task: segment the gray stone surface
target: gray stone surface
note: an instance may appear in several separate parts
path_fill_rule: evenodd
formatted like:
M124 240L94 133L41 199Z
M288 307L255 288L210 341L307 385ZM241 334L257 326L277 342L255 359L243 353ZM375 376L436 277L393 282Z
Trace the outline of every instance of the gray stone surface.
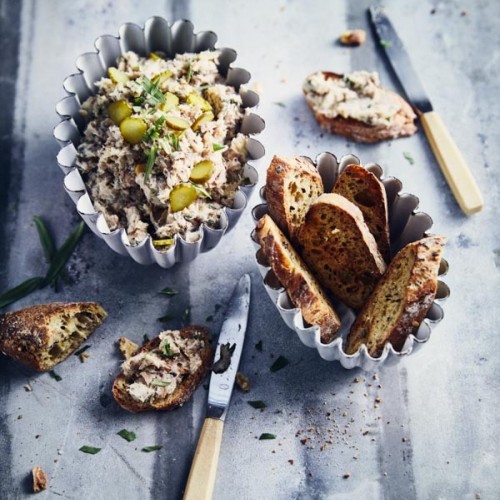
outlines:
M78 220L75 210L63 190L51 128L57 123L53 105L63 96L61 81L73 71L76 56L92 49L93 40L102 33L115 33L124 21L144 22L150 15L191 19L197 30L211 29L219 35L219 45L238 49L238 65L248 69L264 91L259 111L268 125L260 137L268 152L257 164L263 181L266 166L273 153L315 155L323 151L357 154L363 162L378 161L387 174L401 178L406 190L420 196L420 208L434 218L434 231L446 235L451 297L445 305L445 318L422 350L394 367L383 368L376 374L345 370L302 345L294 333L283 324L259 281L248 236L253 224L248 209L235 230L216 249L191 263L168 270L141 266L119 256L88 232L68 267L73 282L57 294L46 288L12 307L57 300L99 300L110 317L91 339L90 357L84 365L74 356L56 368L62 381L35 374L3 357L0 361L0 498L7 500L29 497L29 471L37 464L47 472L50 486L45 498L103 499L181 498L204 412L207 392L201 387L187 405L173 413L132 415L120 410L110 397L110 386L119 363L114 341L123 334L138 341L161 330L156 317L192 306L192 322L204 322L218 304L225 304L238 277L244 272L252 273L253 287L250 321L241 369L252 379L251 394L235 393L225 428L215 493L216 499L417 499L498 498L500 489L497 411L500 407L499 367L500 239L498 231L499 173L495 163L500 154L498 108L500 4L494 0L473 2L465 16L463 1L386 1L387 8L431 98L471 166L485 197L485 211L469 219L462 215L448 189L423 135L367 147L321 133L301 95L302 78L316 70L370 69L379 71L384 85L398 89L370 35L366 45L357 49L340 48L334 40L346 27L367 27L366 1L165 1L104 2L100 1L0 1L1 74L0 199L0 290L4 290L27 278L44 272L45 264L31 216L45 217L60 242ZM282 354L291 364L273 375L268 370L275 356ZM181 291L171 301L155 294L164 285ZM115 434L123 428L137 432L138 440L128 443ZM263 412L252 409L245 401L263 399L269 407ZM103 448L95 457L77 451L84 444ZM215 335L220 328L224 306L210 325ZM147 454L139 450L152 443L164 446L159 452ZM263 431L278 435L275 441L256 440ZM410 152L416 163L409 165L402 152ZM262 339L263 353L253 346ZM259 202L256 193L249 205Z

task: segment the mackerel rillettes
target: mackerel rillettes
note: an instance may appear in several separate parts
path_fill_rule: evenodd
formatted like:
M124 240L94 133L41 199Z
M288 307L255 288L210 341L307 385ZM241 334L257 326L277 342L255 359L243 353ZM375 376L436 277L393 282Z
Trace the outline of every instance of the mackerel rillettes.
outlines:
M176 233L191 242L199 240L201 223L217 228L223 207L232 205L237 188L246 182L243 171L247 158L247 135L240 132L242 122L247 112L235 88L226 84L217 69L219 51L207 51L196 54L184 53L168 61L156 53L144 58L132 52L125 53L117 62L117 67L109 68L107 77L96 83L99 92L82 103L81 112L88 121L83 140L78 148L76 161L95 209L103 215L110 230L125 228L131 245L137 245L151 234L156 249L165 250L173 244Z

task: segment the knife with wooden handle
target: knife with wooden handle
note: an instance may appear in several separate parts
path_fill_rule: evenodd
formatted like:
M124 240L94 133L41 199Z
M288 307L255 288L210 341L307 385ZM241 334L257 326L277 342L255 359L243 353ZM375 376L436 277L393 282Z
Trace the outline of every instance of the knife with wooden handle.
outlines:
M423 88L404 47L389 19L380 7L374 6L369 9L370 17L376 37L383 48L394 71L409 101L416 110L419 116L426 136L438 163L462 211L469 216L481 210L484 204L480 190L464 158L440 117L433 109L432 105Z
M210 500L213 496L224 423L232 393L245 338L249 310L251 282L249 275L245 274L240 279L235 288L229 304L221 330L215 356L216 361L213 366L209 389L207 415L202 428L184 494L184 500Z

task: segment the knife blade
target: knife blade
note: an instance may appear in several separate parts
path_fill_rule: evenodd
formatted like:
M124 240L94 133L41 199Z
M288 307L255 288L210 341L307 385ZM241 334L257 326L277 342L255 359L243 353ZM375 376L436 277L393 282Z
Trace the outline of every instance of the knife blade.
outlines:
M413 67L410 59L404 47L391 22L381 7L372 5L369 9L370 19L376 36L409 101L414 107L421 121L426 136L438 163L460 207L466 215L471 215L481 210L484 204L480 190L467 164L439 115L434 111L431 103Z
M224 422L228 410L245 339L250 302L251 281L249 275L245 274L239 280L233 292L226 312L216 348L215 360L221 360L223 356L222 351L228 349L232 352L228 366L217 373L213 372L211 376L209 389L207 413L200 435L184 494L184 500L210 500L213 495ZM216 362L213 366L221 364Z

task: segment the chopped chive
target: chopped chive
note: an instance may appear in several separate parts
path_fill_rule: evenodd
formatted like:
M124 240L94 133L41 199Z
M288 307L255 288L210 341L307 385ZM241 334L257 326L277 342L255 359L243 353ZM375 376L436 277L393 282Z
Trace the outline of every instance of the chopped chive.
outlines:
M167 287L163 289L158 293L168 296L173 296L178 294L178 292L176 289L169 287Z
M76 356L80 356L82 354L91 347L91 345L87 345L78 350L73 354Z
M271 440L276 439L276 435L268 433L262 433L259 438L259 440Z
M215 143L213 143L212 146L213 146L213 150L214 152L219 151L223 149L225 149L226 146Z
M50 263L56 251L56 248L52 237L44 221L38 216L34 216L33 219L39 236L40 242L46 258L47 263Z
M1 309L15 302L28 295L37 289L42 288L47 285L45 278L39 277L34 277L36 278L31 278L23 282L19 285L9 290L0 296L0 309Z
M157 321L163 322L170 321L176 318L175 317L175 316L171 314L167 314L161 317L157 318Z
M157 145L155 144L154 143L147 154L147 160L145 172L144 177L144 181L146 184L149 180L149 177L151 174L154 164L156 160L157 152Z
M85 445L78 449L81 451L81 452L94 455L100 452L102 448L98 448L90 446Z
M213 315L208 315L210 316L207 316L205 321L208 322L212 322L214 318Z
M134 432L126 430L127 429L123 429L116 434L118 435L127 441L130 442L134 441L136 439L136 435Z
M406 160L412 165L414 164L414 160L411 154L407 152L403 152L403 155Z
M284 108L287 106L282 102L274 102L274 104L280 107Z
M155 379L151 381L151 385L161 387L166 387L171 384L170 383L170 382L160 380L156 379Z
M380 45L384 47L388 47L392 46L392 42L388 40L381 39L379 43L380 43Z
M288 359L280 355L275 361L270 368L271 373L272 372L276 372L282 369L288 365L289 363Z
M49 373L50 377L54 379L58 382L62 380L62 377L59 375L53 370L52 369Z
M142 448L142 450L141 451L149 453L149 452L153 452L161 449L162 447L163 446L155 445L153 446L149 446Z
M262 352L263 348L263 343L261 339L260 341L258 341L255 345L255 349L259 351L260 352Z

